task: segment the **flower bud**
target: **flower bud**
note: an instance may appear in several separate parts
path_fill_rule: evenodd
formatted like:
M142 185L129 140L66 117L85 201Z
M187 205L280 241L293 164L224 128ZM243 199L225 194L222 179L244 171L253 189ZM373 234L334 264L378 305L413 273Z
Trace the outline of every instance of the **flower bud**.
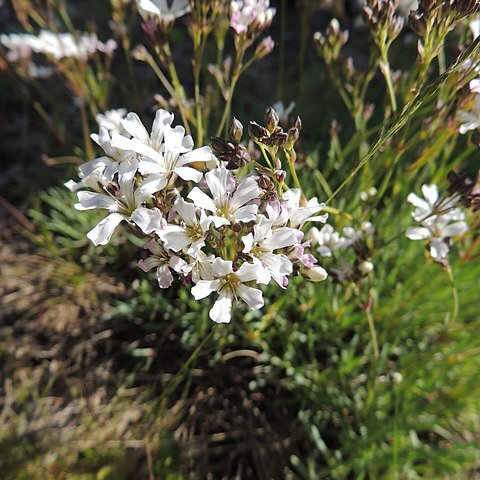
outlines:
M274 109L273 107L270 107L266 110L264 118L266 127L270 133L273 133L277 127L279 122L279 117L277 113Z
M276 170L274 174L274 178L277 183L283 183L286 177L286 172L283 170Z
M218 137L214 136L210 138L210 143L211 147L215 152L222 153L228 150L229 150L229 148L228 144L225 140L220 137Z
M263 175L259 178L258 183L259 187L264 190L268 190L272 188L273 184L270 178L265 175Z
M252 139L257 142L262 142L264 139L269 137L269 133L268 130L258 124L258 123L252 121L250 122L249 123L248 128L249 134Z
M368 261L362 261L358 266L359 271L365 276L372 272L374 270L374 266L372 262Z
M275 44L271 37L266 37L259 43L256 49L254 54L255 58L260 59L261 59L267 56L273 51Z
M243 126L241 122L233 116L229 130L229 135L232 141L237 144L241 141L243 134Z
M313 267L308 269L304 269L302 273L303 273L306 278L313 282L318 282L323 281L327 278L328 274L326 270L323 268L319 266L318 266Z

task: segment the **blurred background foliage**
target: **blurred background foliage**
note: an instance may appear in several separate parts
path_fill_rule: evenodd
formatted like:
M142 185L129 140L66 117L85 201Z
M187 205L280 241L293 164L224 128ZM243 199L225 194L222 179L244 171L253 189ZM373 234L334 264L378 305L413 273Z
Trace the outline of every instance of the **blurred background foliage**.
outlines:
M402 237L375 253L375 279L369 287L374 304L373 316L381 352L375 359L366 316L356 292L331 283L309 284L295 278L288 290L268 289L265 309L255 313L239 306L230 325L213 325L208 318L209 302L196 302L182 285L161 292L154 277L135 268L141 243L125 229L107 246L94 249L84 235L100 220L96 212L78 212L71 207L77 198L60 184L75 175L77 157L84 158L78 107L68 90L55 79L47 80L40 93L6 69L0 76L1 193L0 264L0 479L54 479L95 480L219 478L285 479L475 479L479 472L480 432L480 330L478 326L480 265L465 241L451 259L459 295L459 319L452 318L452 289L447 277L436 264L428 263L421 245ZM270 33L279 44L275 53L250 69L240 81L231 111L244 122L262 117L265 107L281 99L286 106L292 100L303 121L300 177L307 193L325 199L358 163L358 148L362 141L310 41L313 31L324 31L333 14L352 30L347 49L359 65L368 61L368 32L357 19L353 3L281 1ZM359 192L372 185L381 186L383 172L370 165L342 194L335 206L358 218L373 221L384 238L395 238L410 222L405 197L426 182L443 180L454 164L474 173L478 168L477 151L453 132L445 138L419 147L391 165L392 179L383 198L360 201ZM162 93L150 71L136 61L134 76L142 91L135 95L125 76L125 60L118 56L113 65L109 107L124 107L149 117L155 106L153 93ZM94 28L102 39L110 36L110 2L69 2L72 21L79 30ZM408 29L395 49L393 69L407 69L415 61L416 46ZM179 71L189 68L190 53L184 28L175 28L172 34ZM0 8L1 32L20 31L7 1ZM413 120L404 139L421 136L436 119ZM367 95L373 104L385 95L381 75L375 77ZM128 21L133 46L143 37L134 11ZM382 111L374 112L371 137L382 127Z

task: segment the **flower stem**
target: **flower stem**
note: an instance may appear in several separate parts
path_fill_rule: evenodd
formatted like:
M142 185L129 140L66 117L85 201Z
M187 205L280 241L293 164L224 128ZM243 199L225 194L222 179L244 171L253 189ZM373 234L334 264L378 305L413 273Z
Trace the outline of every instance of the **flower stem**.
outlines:
M453 273L452 269L450 265L447 265L446 270L452 289L453 308L452 309L452 321L455 322L458 320L459 310L459 304L458 291L453 274Z
M370 311L370 309L365 309L365 311L367 318L371 336L372 340L373 354L375 359L379 359L379 349L378 345L376 332L373 317Z

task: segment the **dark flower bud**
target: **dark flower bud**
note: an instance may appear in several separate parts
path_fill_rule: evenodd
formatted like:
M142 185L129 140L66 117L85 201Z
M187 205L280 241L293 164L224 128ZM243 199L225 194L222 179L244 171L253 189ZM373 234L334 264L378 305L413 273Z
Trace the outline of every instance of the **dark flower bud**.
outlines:
M255 141L261 143L264 139L269 137L269 133L267 129L259 125L258 123L251 121L250 123L249 121L248 129L250 137Z
M274 174L274 178L277 183L283 183L286 177L286 172L283 170L276 170Z
M229 130L229 135L232 141L237 144L241 141L243 134L243 126L241 122L233 116Z
M259 178L258 183L259 187L264 190L269 190L272 188L273 184L270 178L269 178L265 175L263 175Z
M426 32L426 22L425 15L421 12L419 10L415 11L412 10L410 13L408 18L410 27L413 31L421 37L424 37Z
M210 138L210 141L211 147L213 151L218 153L222 153L228 150L229 148L228 144L225 140L220 137L216 137L214 136Z
M270 137L269 142L272 146L276 146L281 148L285 146L289 139L289 135L281 130L276 132Z
M275 110L272 108L274 107L270 107L266 110L264 118L266 127L270 133L273 133L277 127L279 122L279 117Z

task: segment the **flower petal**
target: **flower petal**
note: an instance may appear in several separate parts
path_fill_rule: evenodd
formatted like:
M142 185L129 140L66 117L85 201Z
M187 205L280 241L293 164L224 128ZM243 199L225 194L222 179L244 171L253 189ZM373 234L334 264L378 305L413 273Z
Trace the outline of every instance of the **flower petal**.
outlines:
M87 238L89 238L95 246L107 244L110 240L113 233L118 224L126 218L122 215L117 213L112 213L104 219L93 229L87 233Z

